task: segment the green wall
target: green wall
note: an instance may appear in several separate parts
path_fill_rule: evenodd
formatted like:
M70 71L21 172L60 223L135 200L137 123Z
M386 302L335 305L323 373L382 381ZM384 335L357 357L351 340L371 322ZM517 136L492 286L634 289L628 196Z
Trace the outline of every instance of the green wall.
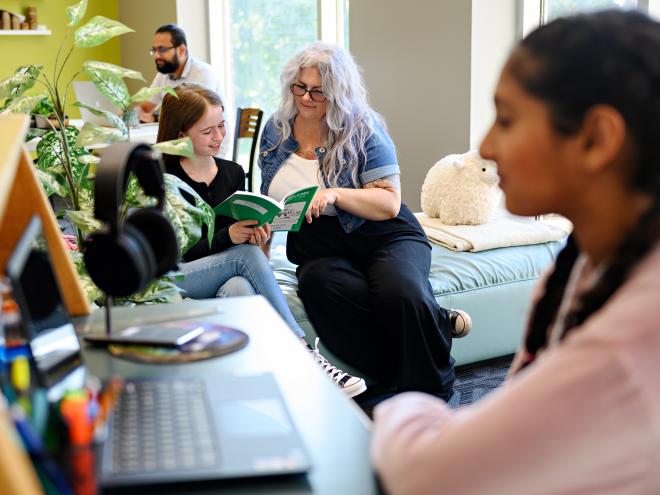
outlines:
M49 36L0 36L0 80L11 75L18 66L29 64L43 64L45 72L51 80L56 54L64 36L69 33L64 47L70 47L72 37L66 25L65 7L76 4L78 0L2 0L0 4L0 8L25 14L25 9L30 6L36 7L38 24L45 25L53 33ZM68 62L60 80L67 82L82 68L82 63L87 60L97 60L120 65L120 43L117 37L95 48L75 48ZM89 0L86 13L80 26L97 14L114 20L118 19L117 0ZM79 113L76 108L67 105L70 118L79 118ZM44 88L38 83L31 92L41 92ZM71 90L66 101L76 101ZM81 74L75 79L86 79Z

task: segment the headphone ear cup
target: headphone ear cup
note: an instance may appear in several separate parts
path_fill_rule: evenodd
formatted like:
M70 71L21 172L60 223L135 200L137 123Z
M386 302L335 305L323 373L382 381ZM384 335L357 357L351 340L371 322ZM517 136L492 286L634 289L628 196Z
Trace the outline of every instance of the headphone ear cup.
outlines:
M139 230L129 225L124 225L121 233L116 237L104 232L98 232L87 237L84 261L91 278L98 287L106 293L116 297L128 296L145 288L155 275L156 265L154 255L148 242Z
M178 244L175 232L170 222L159 209L147 208L133 212L126 221L125 225L128 224L140 231L150 246L152 253L153 251L156 267L154 276L158 277L175 268L178 260Z

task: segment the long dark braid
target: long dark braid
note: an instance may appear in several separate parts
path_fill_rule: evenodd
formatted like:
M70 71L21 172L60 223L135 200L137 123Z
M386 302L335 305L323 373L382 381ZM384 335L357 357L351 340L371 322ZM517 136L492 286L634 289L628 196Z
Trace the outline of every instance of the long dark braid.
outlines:
M588 110L598 104L610 105L620 112L626 123L627 135L634 149L627 178L631 187L650 196L654 202L622 240L611 263L596 285L581 297L576 307L566 318L565 334L579 326L611 297L625 281L639 261L643 259L660 240L660 56L660 24L638 12L613 10L559 19L538 29L522 41L510 60L510 70L528 92L548 105L553 126L559 132L569 136L578 131ZM544 294L533 310L526 342L527 351L533 356L546 345L550 326L555 318L572 268L579 253L579 248L572 236L557 259L554 270L547 280Z

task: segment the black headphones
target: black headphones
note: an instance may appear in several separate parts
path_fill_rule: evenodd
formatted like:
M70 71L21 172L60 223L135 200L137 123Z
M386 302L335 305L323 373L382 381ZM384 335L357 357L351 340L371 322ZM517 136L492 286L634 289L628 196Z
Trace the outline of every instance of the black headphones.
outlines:
M143 289L155 278L176 267L178 256L178 246L174 229L162 212L165 194L163 165L159 153L146 144L116 143L106 149L97 167L94 187L95 197L94 216L105 224L103 228L87 237L85 245L84 262L94 283L108 295L121 297L130 295ZM123 225L119 220L119 210L123 202L130 172L135 174L146 195L156 197L158 201L156 208L143 208L130 213Z

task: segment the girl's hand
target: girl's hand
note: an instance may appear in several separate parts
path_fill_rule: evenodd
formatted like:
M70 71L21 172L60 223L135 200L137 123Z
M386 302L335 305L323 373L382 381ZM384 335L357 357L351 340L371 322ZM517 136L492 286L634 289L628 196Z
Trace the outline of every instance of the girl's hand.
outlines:
M253 228L253 234L249 241L251 244L258 245L265 244L271 236L270 224L265 224L261 227Z
M258 221L254 220L245 220L236 222L230 226L228 231L232 243L237 244L242 244L251 240L255 234L255 230L258 230L254 226L258 224Z
M311 203L306 213L306 219L308 223L311 223L313 217L318 218L325 209L327 205L334 205L337 200L337 192L335 188L327 188L329 189L317 190Z

